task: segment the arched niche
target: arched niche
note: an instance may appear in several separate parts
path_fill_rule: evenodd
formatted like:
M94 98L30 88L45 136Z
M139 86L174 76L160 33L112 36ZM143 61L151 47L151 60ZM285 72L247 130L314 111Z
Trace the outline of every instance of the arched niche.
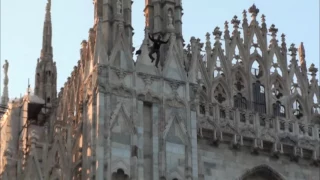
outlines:
M250 170L249 170L240 177L239 180L285 180L281 175L270 167L266 165L260 165L262 166L258 166Z

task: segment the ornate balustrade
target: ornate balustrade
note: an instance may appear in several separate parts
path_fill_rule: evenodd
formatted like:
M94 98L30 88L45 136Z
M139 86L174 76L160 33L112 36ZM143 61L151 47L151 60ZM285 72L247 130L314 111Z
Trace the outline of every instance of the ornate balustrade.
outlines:
M208 138L212 140L212 144L217 146L221 142L229 143L231 148L236 149L241 149L241 147L250 147L253 154L259 154L259 152L266 152L273 156L278 158L281 154L289 157L293 161L297 161L301 158L309 160L312 160L313 164L318 165L320 161L319 153L320 132L320 128L314 125L291 120L280 117L269 116L266 114L262 114L247 109L247 110L236 108L225 107L217 105L211 105L207 110L200 113L200 107L199 110L198 122L199 137Z

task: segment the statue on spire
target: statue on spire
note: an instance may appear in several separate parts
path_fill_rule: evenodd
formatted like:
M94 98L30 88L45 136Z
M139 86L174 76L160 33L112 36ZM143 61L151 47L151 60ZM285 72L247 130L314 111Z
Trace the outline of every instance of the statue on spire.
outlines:
M8 101L9 101L8 88L9 79L8 78L8 74L9 64L7 60L5 60L5 62L3 66L4 72L4 84L2 97L1 102L1 104L6 105L7 105Z
M7 77L8 73L9 64L7 60L5 60L5 64L3 66L5 77Z

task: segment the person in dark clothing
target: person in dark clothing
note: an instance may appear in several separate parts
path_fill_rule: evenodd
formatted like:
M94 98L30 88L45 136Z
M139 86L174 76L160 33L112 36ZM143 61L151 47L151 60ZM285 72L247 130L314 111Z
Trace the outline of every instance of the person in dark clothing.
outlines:
M170 36L169 39L167 41L163 41L161 40L161 36L159 35L157 39L154 39L149 33L149 39L153 42L153 46L151 48L149 54L150 59L151 57L151 62L153 62L155 60L153 56L152 56L155 52L157 56L156 59L156 63L155 65L158 69L158 65L160 58L160 48L161 44L167 44L169 42Z

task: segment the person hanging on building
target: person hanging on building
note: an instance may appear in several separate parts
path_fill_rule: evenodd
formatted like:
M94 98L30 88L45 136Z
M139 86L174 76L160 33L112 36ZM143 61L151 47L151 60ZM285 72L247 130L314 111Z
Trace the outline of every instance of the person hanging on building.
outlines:
M169 36L169 39L167 41L163 41L161 40L161 36L159 35L157 39L153 39L155 38L149 34L149 39L153 42L153 46L150 48L149 57L151 58L151 62L153 62L155 60L153 56L152 56L155 52L157 56L156 59L156 63L155 65L158 69L158 65L160 58L160 48L161 44L167 44L169 42L170 38Z

